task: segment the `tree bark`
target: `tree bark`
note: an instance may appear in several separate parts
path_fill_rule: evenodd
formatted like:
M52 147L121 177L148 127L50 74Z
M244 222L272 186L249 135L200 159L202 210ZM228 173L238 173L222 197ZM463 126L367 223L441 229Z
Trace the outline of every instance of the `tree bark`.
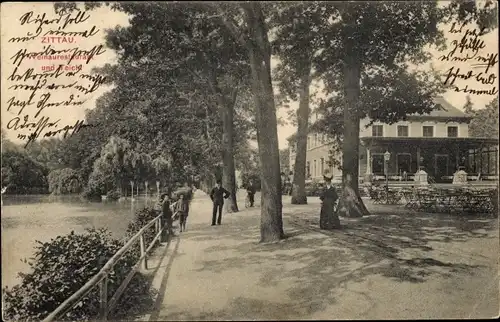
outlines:
M238 209L236 197L236 187L235 166L233 148L233 140L234 142L233 131L234 107L236 101L237 93L237 89L232 90L230 98L226 97L220 88L214 71L212 71L209 80L210 86L216 96L222 121L222 125L223 129L222 134L222 161L223 165L222 182L222 186L230 192L230 194L225 207L227 212L231 213L240 211Z
M360 196L358 187L359 169L359 140L360 122L358 110L360 91L361 63L355 52L348 50L345 58L344 71L344 89L345 95L344 118L344 133L342 153L342 172L343 190L339 205L339 210L338 215L346 217L361 217L369 214Z
M252 88L255 102L255 110L257 129L257 137L261 167L261 222L260 226L261 236L261 242L272 242L280 240L284 237L282 214L281 184L276 112L273 89L271 79L271 69L270 64L271 52L265 22L260 4L256 2L242 3L245 13L245 18L249 31L248 47L250 60L252 84Z
M226 211L231 213L240 211L238 209L236 197L236 188L235 165L233 151L233 116L234 100L231 102L227 102L222 108L223 131L222 140L223 176L222 182L224 187L231 193L226 203Z
M300 94L299 107L297 113L298 128L297 131L297 148L294 167L294 175L293 180L291 204L307 204L307 198L305 189L306 169L307 141L309 117L309 99L310 93L309 89L311 82L311 62L308 62L308 64L304 70L301 80L300 89L299 88Z

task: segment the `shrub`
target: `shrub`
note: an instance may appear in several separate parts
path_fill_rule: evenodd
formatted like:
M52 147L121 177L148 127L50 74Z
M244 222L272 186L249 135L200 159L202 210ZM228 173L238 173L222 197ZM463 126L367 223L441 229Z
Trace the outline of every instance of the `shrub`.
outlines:
M260 191L261 189L261 184L260 175L257 173L251 173L243 172L241 175L241 179L242 183L241 185L242 187L246 187L249 185L250 181L252 181L254 186L256 189L256 191Z
M2 187L7 186L8 188L6 193L13 194L31 194L46 193L48 188L47 178L46 178L48 170L45 166L34 160L24 151L6 151L1 154L2 167L1 171L2 177Z
M87 188L85 188L85 189L80 195L80 196L83 200L94 201L99 202L97 201L102 201L102 195L99 193L95 191L92 191Z
M316 181L313 181L305 184L306 194L308 196L319 196L320 193L323 186L320 182Z
M77 171L70 168L66 168L62 169L57 169L50 172L48 176L49 192L56 194L63 194L80 193L82 185L82 180L80 176Z
M127 239L131 238L134 235L143 227L161 213L152 208L144 208L137 211L133 220L128 226L126 232ZM156 235L155 227L153 224L144 234L144 238L146 249ZM133 250L134 256L140 257L140 247L138 243L137 243Z
M112 200L113 201L117 200L121 197L121 193L119 191L115 190L110 190L112 191L108 191L106 195L108 200Z
M11 288L3 288L4 302L4 317L9 320L39 320L44 318L81 287L96 274L111 257L123 246L122 242L112 238L110 233L104 229L88 229L82 234L71 233L67 235L61 236L44 243L37 241L33 258L28 263L31 269L30 273L19 275L22 279L21 283ZM136 273L116 307L121 317L132 313L138 309L137 304L148 305L152 302L149 292L149 283L143 275ZM72 309L57 320L86 320L96 318L99 308L99 287L97 286ZM108 277L108 302L137 260L137 255L128 251Z

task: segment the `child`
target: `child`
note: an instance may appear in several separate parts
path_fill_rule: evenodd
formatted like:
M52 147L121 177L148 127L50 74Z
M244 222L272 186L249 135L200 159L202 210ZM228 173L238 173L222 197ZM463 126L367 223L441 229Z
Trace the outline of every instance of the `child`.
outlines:
M186 231L186 225L188 214L188 209L187 200L184 199L184 195L180 194L178 203L176 209L176 210L179 214L180 224L180 232Z
M164 224L167 228L168 233L170 236L174 236L173 229L172 215L173 215L171 210L170 207L170 201L169 194L167 193L162 195L161 207L163 220Z

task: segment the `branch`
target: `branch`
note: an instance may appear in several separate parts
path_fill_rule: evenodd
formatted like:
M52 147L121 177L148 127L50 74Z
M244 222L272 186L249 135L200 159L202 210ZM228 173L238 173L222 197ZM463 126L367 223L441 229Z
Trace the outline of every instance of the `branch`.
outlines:
M212 18L217 17L221 19L221 21L226 28L232 35L238 43L242 46L247 46L247 42L245 38L243 33L238 31L238 27L234 21L231 21L220 7L220 4L210 4L210 6L218 12L218 15L209 16L209 18Z
M239 86L237 86L232 90L231 95L231 104L232 108L234 108L239 90Z
M199 80L203 83L205 82L205 81L199 74L195 72L191 69L188 66L186 69L193 77L198 79Z

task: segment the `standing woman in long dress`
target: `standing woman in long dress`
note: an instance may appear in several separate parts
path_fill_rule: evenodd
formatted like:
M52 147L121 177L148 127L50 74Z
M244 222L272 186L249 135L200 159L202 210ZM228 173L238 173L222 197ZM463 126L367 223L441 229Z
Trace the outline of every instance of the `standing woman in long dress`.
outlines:
M325 172L324 179L326 184L322 191L321 190L320 198L322 202L321 206L320 219L320 228L322 229L329 230L337 228L340 228L340 222L339 218L337 214L337 204L339 199L335 188L331 182L333 177L329 172Z

